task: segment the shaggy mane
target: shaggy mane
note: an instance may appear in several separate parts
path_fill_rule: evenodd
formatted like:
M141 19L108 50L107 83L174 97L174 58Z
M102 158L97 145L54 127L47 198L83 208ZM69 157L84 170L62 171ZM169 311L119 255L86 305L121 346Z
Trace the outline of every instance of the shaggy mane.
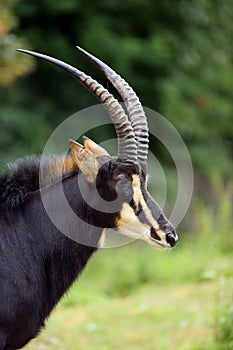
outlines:
M77 167L70 156L60 155L61 156L41 157L33 156L16 160L15 162L8 164L8 169L2 174L0 174L0 206L11 209L17 207L24 202L26 197L29 193L34 192L42 188L53 184L57 182L62 178L67 177L73 174L77 171Z

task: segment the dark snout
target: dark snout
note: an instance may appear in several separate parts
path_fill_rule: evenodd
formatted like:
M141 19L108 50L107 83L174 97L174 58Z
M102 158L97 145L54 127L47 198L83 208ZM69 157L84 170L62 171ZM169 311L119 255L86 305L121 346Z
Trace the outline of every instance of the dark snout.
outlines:
M167 234L166 235L166 239L167 243L169 243L171 247L174 247L178 241L178 237L175 231L173 231Z

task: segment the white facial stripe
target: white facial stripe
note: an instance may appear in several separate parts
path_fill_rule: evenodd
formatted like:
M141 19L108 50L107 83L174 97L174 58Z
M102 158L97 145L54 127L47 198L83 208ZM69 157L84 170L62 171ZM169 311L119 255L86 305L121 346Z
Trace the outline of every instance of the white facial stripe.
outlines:
M136 215L132 207L128 203L124 203L122 209L118 218L116 224L120 232L125 235L138 239L142 239L146 241L151 240L150 230L152 226L161 239L161 242L166 242L165 233L160 229L159 225L152 215L151 211L147 205L141 191L140 182L140 178L138 174L132 175L133 181L132 180L133 194L133 199L136 206L138 207L140 203L142 207L143 212L149 224L142 223Z
M139 175L134 174L132 177L133 178L133 182L132 182L134 194L133 197L134 201L138 207L139 203L140 203L142 207L144 213L148 221L151 225L153 227L154 227L158 234L163 238L164 234L161 235L162 231L163 232L160 228L158 223L154 218L149 208L146 203L144 198L141 192L140 184L140 180Z
M150 231L150 226L147 225L142 223L135 215L134 210L128 205L130 204L125 203L124 206L124 213L122 210L121 213L122 213L120 218L117 222L118 228L118 232L122 234L131 238L138 239L142 240L155 247L161 249L165 249L169 247L168 243L164 240L159 241L159 242L152 239L151 240Z
M132 207L127 203L123 203L123 206L121 211L120 212L119 218L117 220L117 226L123 226L128 225L138 220L139 221Z
M133 199L136 206L138 208L140 201L141 192L140 187L140 179L138 175L134 175L132 176L133 180L132 182L133 192Z
M143 237L141 236L146 234L146 232L150 231L150 227L140 222L135 213L133 209L128 203L124 203L119 217L117 221L117 226L120 232L130 237L137 238L141 238Z

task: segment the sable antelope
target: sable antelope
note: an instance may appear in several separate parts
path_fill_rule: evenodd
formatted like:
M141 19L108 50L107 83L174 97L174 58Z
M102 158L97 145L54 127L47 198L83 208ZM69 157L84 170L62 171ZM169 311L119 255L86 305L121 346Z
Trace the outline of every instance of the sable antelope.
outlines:
M103 103L114 124L118 141L118 156L112 157L104 149L91 140L84 137L84 147L76 142L71 140L71 154L51 157L41 163L39 158L26 158L13 164L7 173L0 176L0 283L1 287L0 302L0 350L11 350L20 348L38 335L51 311L81 272L92 255L99 247L103 233L108 228L114 228L121 234L141 239L156 247L165 248L173 247L178 239L175 229L166 218L161 209L147 191L147 174L148 132L147 121L142 107L134 91L125 81L103 62L79 48L81 52L99 67L121 95L128 113L128 117L120 104L104 87L81 71L63 62L39 53L23 50L19 51L41 58L58 66L73 76ZM77 216L81 218L79 227L68 219L57 199L58 179L57 172L62 168L63 174L62 185L70 206ZM62 234L49 218L42 202L42 194L48 198L52 209L67 226L67 230L74 237L75 241ZM90 202L86 203L82 196L83 190L87 195ZM43 175L39 182L39 174L42 170ZM99 204L99 197L104 201ZM107 210L111 205L113 210Z

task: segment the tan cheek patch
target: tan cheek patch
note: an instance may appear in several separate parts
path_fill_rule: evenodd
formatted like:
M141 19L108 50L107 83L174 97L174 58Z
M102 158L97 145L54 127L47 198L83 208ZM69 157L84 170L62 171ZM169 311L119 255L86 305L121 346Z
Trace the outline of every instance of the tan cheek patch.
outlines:
M131 223L137 219L137 218L134 211L130 206L128 203L124 203L123 206L123 207L120 212L117 219L116 218L116 223L117 227L125 226Z
M149 225L140 221L140 215L138 218L133 209L128 203L124 203L122 209L119 214L118 218L116 220L116 226L120 228L120 227L124 227L135 231L135 233L146 229L149 231L151 226L155 229L157 234L161 239L163 241L165 238L165 231L161 230L159 225L155 218L154 218L152 213L150 209L147 205L141 191L140 179L139 175L135 174L132 177L133 199L136 206L141 205L143 212L147 219Z
M135 203L137 207L141 204L143 211L148 221L150 222L151 226L155 228L157 232L158 231L161 231L159 225L152 215L151 211L147 205L141 192L140 182L140 178L139 175L135 174L131 177L133 178L132 184L133 188L133 198Z
M130 207L128 203L124 203L123 207L119 214L118 218L116 220L116 225L118 228L120 233L129 237L146 241L151 244L150 229L151 226L141 222L135 214L134 210ZM161 239L163 242L165 238L165 234L162 230L158 230L157 233Z
M136 206L138 207L140 202L140 197L142 196L140 186L140 179L139 175L135 174L133 176L132 174L132 179L133 179L132 183L133 191L133 199Z
M149 226L146 225L139 221L139 220L135 214L133 209L130 207L128 203L124 203L123 207L119 214L118 218L116 220L116 226L118 227L119 233L120 233L126 236L136 239L141 239L145 240L145 238L149 231Z

